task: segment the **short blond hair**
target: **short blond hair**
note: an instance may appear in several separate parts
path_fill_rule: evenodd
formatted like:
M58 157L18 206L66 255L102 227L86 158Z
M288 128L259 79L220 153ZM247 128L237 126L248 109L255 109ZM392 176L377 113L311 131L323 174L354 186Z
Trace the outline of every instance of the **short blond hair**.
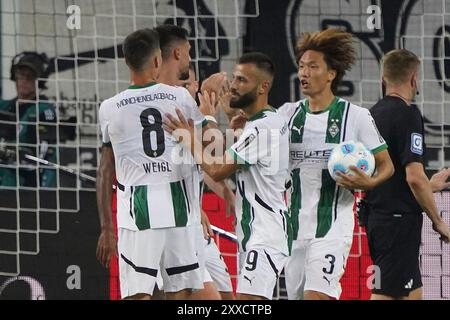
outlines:
M404 49L396 49L387 53L383 58L383 76L387 82L397 85L401 84L409 80L411 74L415 72L420 62L419 58L415 54L408 50Z

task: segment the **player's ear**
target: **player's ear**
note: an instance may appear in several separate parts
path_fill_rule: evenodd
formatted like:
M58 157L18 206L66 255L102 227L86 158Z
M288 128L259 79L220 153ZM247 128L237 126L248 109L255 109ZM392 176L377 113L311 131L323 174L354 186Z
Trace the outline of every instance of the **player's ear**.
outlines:
M332 82L336 77L337 74L336 70L332 69L329 69L328 72L328 82Z
M262 82L258 91L259 94L264 94L264 93L269 91L270 87L270 81L266 80L262 81Z
M417 85L418 75L418 74L419 73L416 72L412 73L412 75L410 81L411 86L414 87Z
M180 48L177 47L173 49L173 55L176 60L179 60L181 56Z

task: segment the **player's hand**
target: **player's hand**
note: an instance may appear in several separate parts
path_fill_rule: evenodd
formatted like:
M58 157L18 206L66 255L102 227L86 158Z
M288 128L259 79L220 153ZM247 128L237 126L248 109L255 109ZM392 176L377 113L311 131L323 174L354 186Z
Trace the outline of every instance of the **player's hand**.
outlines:
M206 213L201 208L201 223L203 228L203 232L205 240L208 240L209 238L214 236L213 230L212 230L210 222L208 217Z
M247 121L247 119L244 112L240 111L239 112L236 116L234 116L232 117L229 124L229 127L234 130L241 129L243 129Z
M164 115L163 122L163 129L173 135L179 142L184 141L188 143L193 136L194 132L194 124L191 119L187 120L186 119L180 109L176 108L176 113L178 118L168 113ZM187 140L184 139L187 138Z
M232 215L234 219L233 220L233 225L235 225L236 216L235 213L236 212L235 205L235 195L228 187L224 192L225 208L226 218L230 217Z
M444 241L445 243L449 243L450 241L450 231L448 226L441 218L437 223L433 223L432 226L433 230L439 233L440 235L440 240Z
M227 80L223 88L223 89L219 95L218 100L218 108L221 107L228 119L228 121L232 121L230 120L239 113L239 109L233 108L231 108L230 103L231 98L230 85L231 85L229 81Z
M355 166L350 166L349 168L352 172L352 174L345 174L339 171L335 172L337 177L336 182L338 186L345 188L349 190L369 190L373 188L373 186L371 178L365 174L365 173Z
M99 237L97 245L96 254L97 259L105 268L109 268L110 262L112 257L118 255L117 248L117 240L113 229L106 229L101 232Z
M213 92L209 93L206 89L203 93L198 93L199 103L200 101L199 110L203 115L210 115L215 116L217 112L216 98L216 94Z
M447 180L450 176L450 168L444 168L438 172L433 175L430 180L430 184L432 189L432 192L438 192L444 189L449 188L450 188L450 182L447 182Z

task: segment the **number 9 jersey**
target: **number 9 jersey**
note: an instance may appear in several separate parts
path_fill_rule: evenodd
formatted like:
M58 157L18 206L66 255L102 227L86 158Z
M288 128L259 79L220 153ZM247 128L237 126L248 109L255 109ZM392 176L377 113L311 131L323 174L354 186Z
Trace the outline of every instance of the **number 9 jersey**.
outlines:
M189 151L184 148L171 135L162 129L162 120L165 114L170 113L176 117L176 108L180 109L187 119L192 119L197 126L204 126L207 122L204 117L199 111L194 100L186 89L157 83L151 83L145 86L132 85L128 89L105 101L101 104L99 112L99 120L101 128L103 145L112 147L114 152L116 173L118 184L118 227L133 230L139 230L186 226L196 214L200 215L197 195L199 186L194 183L196 180L193 174L194 161Z

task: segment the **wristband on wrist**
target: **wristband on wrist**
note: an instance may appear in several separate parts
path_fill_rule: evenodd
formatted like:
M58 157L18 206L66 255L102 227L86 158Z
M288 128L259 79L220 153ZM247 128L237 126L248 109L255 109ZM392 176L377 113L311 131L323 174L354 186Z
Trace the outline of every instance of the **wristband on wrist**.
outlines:
M214 119L216 118L210 115L206 115L205 118L207 120L213 122L217 124L218 123L216 119Z

